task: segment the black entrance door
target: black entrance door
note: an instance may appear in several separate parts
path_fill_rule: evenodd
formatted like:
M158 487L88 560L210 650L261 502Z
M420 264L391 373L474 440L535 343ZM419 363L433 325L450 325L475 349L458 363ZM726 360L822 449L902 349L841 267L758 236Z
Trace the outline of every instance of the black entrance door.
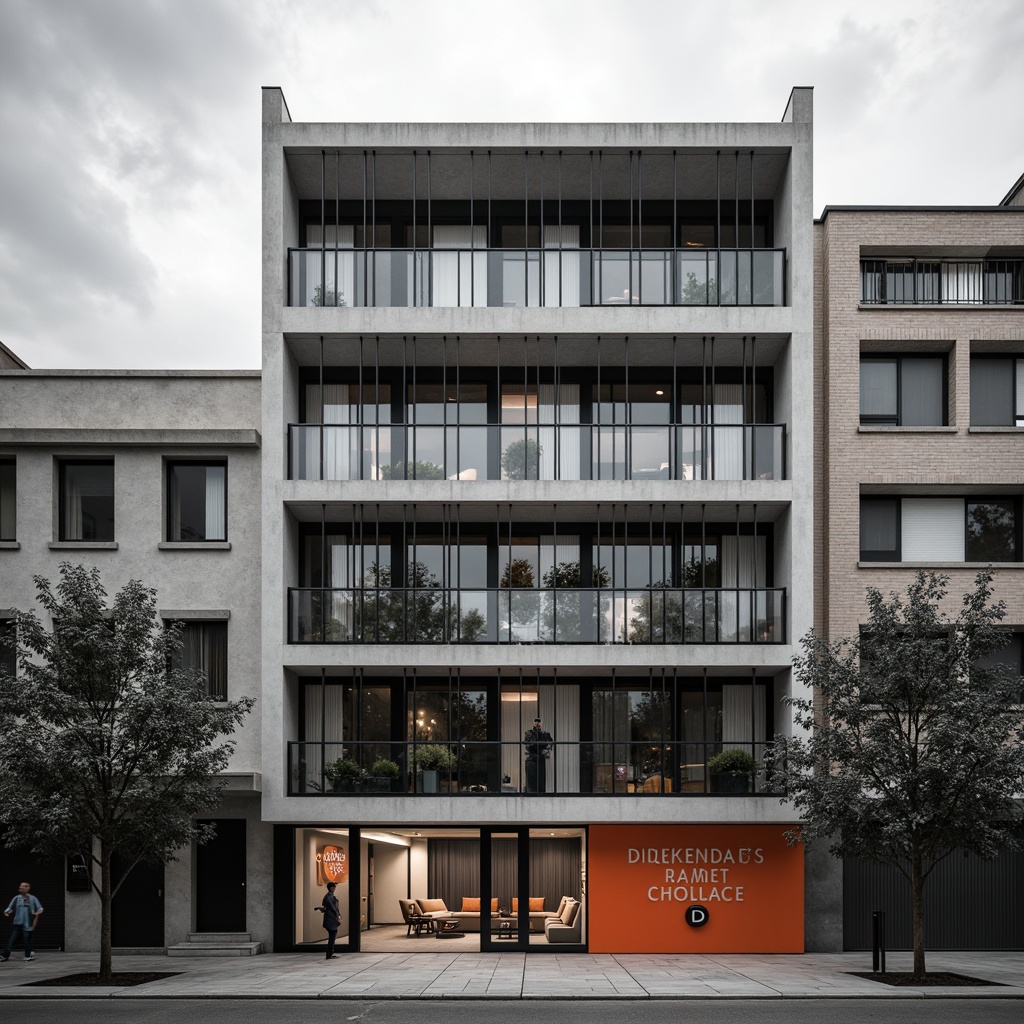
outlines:
M196 863L196 932L246 932L246 823L244 819L218 819L201 824L213 824L216 829L215 838L197 848Z
M112 902L111 913L111 942L114 947L123 948L164 947L164 863L152 864L143 862L136 865L121 886ZM124 862L115 854L112 859L111 871L115 884L124 868Z

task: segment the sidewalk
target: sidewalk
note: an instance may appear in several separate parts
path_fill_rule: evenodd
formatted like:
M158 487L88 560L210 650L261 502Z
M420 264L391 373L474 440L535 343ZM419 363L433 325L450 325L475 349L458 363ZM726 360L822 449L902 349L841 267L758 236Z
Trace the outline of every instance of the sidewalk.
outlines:
M30 981L97 970L98 954L42 952L28 965L18 955L0 966L0 998L179 998L512 999L901 998L1024 998L1024 952L938 952L928 954L928 969L956 972L999 984L982 987L896 988L847 973L871 969L871 953L780 955L530 955L522 953L460 953L444 950L434 953L347 953L330 962L315 954L269 954L246 958L170 958L162 956L115 956L114 971L180 972L177 976L129 988L26 987ZM888 970L910 970L910 953L888 954Z

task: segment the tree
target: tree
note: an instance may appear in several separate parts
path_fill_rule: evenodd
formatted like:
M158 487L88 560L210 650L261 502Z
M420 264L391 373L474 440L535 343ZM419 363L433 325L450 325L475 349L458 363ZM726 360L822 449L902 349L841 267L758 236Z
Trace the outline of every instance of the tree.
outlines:
M173 861L176 850L210 839L214 829L197 824L196 817L216 808L221 788L217 775L227 767L234 744L221 738L232 733L255 703L252 697L221 704L208 696L201 672L172 668L172 655L180 646L180 627L162 628L157 620L155 591L133 580L118 592L109 611L98 569L62 563L55 591L44 577L35 577L38 602L53 623L48 630L32 611L16 615L15 644L18 675L0 671L0 819L6 828L5 842L45 856L82 855L99 869L100 881L89 875L101 904L99 983L111 982L111 903L126 878L140 861ZM124 867L116 878L111 866L115 853Z
M998 625L1004 614L1003 603L991 603L991 573L983 570L963 598L960 612L952 619L940 610L947 594L948 577L919 572L904 595L867 589L869 618L859 637L829 642L810 633L801 641L802 652L794 661L798 680L813 688L814 698L789 698L798 725L810 736L776 740L773 752L775 779L783 782L804 823L788 839L827 839L831 855L857 857L893 866L910 884L913 910L913 981L925 980L924 885L937 864L956 849L992 858L1003 848L1016 846L1021 810L1012 797L1024 789L1024 719L1020 704L1020 677L1007 666L986 664L1009 637Z
M501 464L509 480L534 480L539 478L539 462L542 451L541 446L537 440L530 438L521 438L511 442L504 450L501 457Z

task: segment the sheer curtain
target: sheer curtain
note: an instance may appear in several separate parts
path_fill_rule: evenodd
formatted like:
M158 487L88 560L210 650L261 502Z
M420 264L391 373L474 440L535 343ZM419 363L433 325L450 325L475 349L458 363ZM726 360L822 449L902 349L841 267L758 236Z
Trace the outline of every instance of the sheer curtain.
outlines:
M982 263L952 263L941 265L941 301L952 303L980 303L983 297L982 282Z
M714 461L713 480L742 480L744 476L743 453L743 430L739 426L713 430L713 445ZM742 424L744 419L743 388L741 384L716 384L714 391L714 424Z
M433 228L432 306L439 307L474 306L487 307L487 277L486 226L454 225L441 225ZM448 253L440 250L456 249L461 251ZM481 250L474 253L466 250Z
M755 600L750 592L755 586L755 579L760 586L765 586L765 537L759 535L756 539L749 535L726 535L721 538L721 587L726 591L730 588L739 588L740 594L720 594L718 609L720 638L724 641L739 641L752 639L753 625L755 617ZM756 551L756 572L754 561Z
M540 446L539 461L539 480L580 480L580 384L562 384L557 387L558 410L556 418L556 387L551 384L541 384L538 389L538 433ZM556 420L565 429L554 426Z
M226 541L226 466L207 466L206 474L205 541Z
M319 385L306 385L306 422L312 424L324 423L325 427L323 433L324 459L323 480L350 480L353 463L352 451L357 448L356 441L359 429L355 425L355 409L350 402L350 386L346 384L324 384L323 389L323 418L321 422L321 401ZM306 453L306 458L311 461L316 460L319 454L313 445ZM320 468L312 464L313 477L300 477L304 479L316 479Z
M544 307L580 307L580 276L579 225L545 225L543 229L543 246L546 251L543 255L544 263Z
M67 471L67 467L64 467L64 533L63 540L79 540L83 539L82 495L74 474Z
M354 246L354 228L350 225L326 225L323 239L326 244L322 245L321 224L307 225L307 249L325 249L325 269L326 295L318 298L320 287L318 271L319 267L313 268L313 279L310 283L312 294L308 304L332 306L355 306L355 254L351 251ZM334 249L350 251L337 253L337 275L335 271Z
M751 743L765 743L766 713L763 687L741 684L739 685L723 685L723 717L722 736L724 749L742 748L751 753Z

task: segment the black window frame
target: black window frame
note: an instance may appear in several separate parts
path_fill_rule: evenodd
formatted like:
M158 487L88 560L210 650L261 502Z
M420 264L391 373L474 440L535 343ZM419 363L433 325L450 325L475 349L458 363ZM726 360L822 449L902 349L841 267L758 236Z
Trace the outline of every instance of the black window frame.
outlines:
M116 491L115 458L63 458L58 460L58 538L60 542L73 543L108 543L116 540ZM69 537L66 519L66 475L67 469L76 466L109 467L111 475L110 482L111 486L110 497L112 505L111 528L110 537Z
M1000 560L994 564L1012 564L1024 561L1024 500L1018 495L932 495L912 496L928 499L942 500L954 498L963 502L964 564L991 563L996 560L970 557L969 506L979 504L998 503L1011 505L1014 519L1014 558ZM859 562L884 562L897 563L902 562L902 507L903 495L861 495L859 505L859 526L863 519L863 509L865 502L895 502L896 518L896 545L894 550L868 549L859 546Z
M229 676L229 668L230 662L228 648L229 639L228 630L228 619L206 619L181 617L173 620L165 620L167 628L177 624L182 630L182 642L184 643L186 630L197 627L205 628L218 627L223 630L223 692L211 693L211 674L202 666L185 665L182 660L176 661L173 653L169 658L168 668L192 668L197 667L204 671L206 682L206 695L216 701L224 703L228 701ZM183 649L179 654L179 659L184 653Z
M17 459L13 456L0 456L0 502L2 502L2 495L6 478L11 488L14 513L11 524L11 531L8 535L3 532L4 519L0 518L0 542L13 542L17 540Z
M166 492L164 537L168 543L196 543L203 544L226 543L229 539L229 487L228 458L211 459L187 459L179 458L165 460L165 478ZM179 467L199 468L222 467L224 471L224 536L220 538L192 538L174 537L172 527L174 520L174 490L172 481L174 470Z
M0 670L6 671L12 677L17 676L17 660L16 649L9 645L11 637L16 638L16 619L4 615L0 620Z
M863 426L903 426L903 362L911 360L937 359L941 361L942 392L940 397L942 414L940 423L910 425L925 428L933 426L949 426L949 376L948 353L935 352L907 353L862 353L858 365L859 375L864 363L885 363L894 362L896 366L896 415L882 414L864 414L860 404L863 387L862 376L858 392L858 401L859 423Z
M1018 403L1017 380L1017 364L1024 363L1024 357L1013 353L971 353L970 358L970 392L971 426L1009 426L1024 427L1024 414L1017 414ZM978 424L974 422L973 410L974 406L975 387L974 366L981 362L1007 360L1011 363L1010 383L1011 387L1011 414L1012 422L1004 423L992 423Z

